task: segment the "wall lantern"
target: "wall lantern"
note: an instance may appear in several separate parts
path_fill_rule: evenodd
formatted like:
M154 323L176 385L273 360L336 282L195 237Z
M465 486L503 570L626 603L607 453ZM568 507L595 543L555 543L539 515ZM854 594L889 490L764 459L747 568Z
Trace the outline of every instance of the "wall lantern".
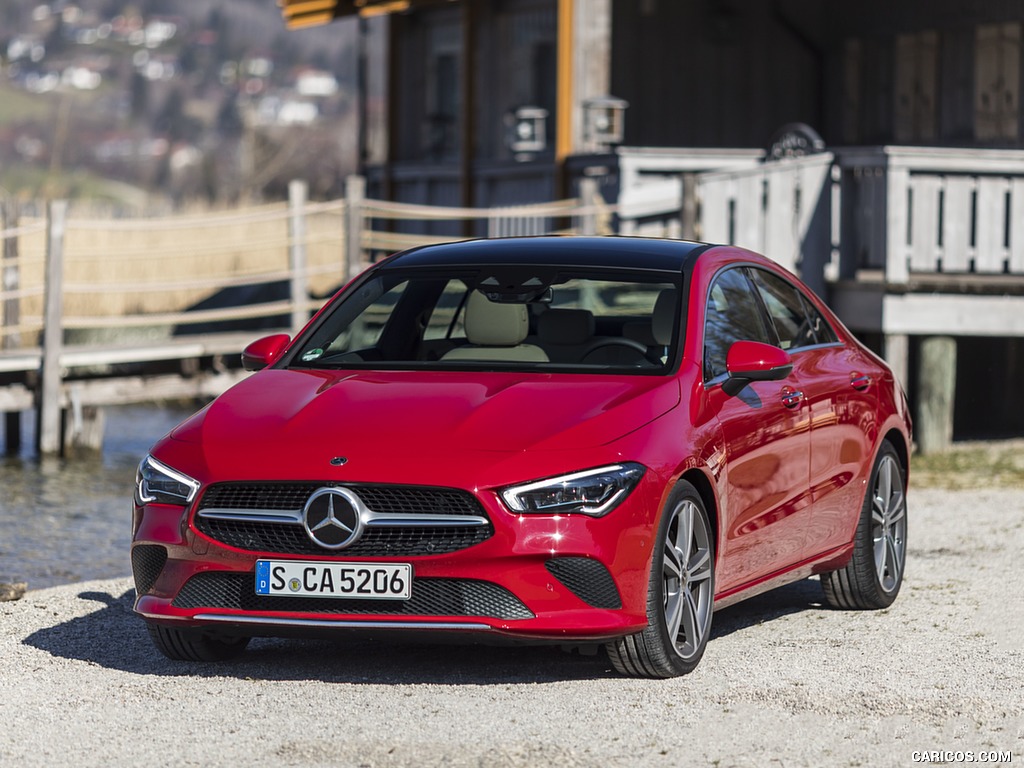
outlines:
M507 128L506 142L512 153L518 156L543 152L547 147L546 132L547 110L537 106L522 106L506 114L505 120Z
M598 150L605 149L609 146L622 143L624 136L624 117L628 102L622 99L611 96L601 96L585 100L582 104L584 121L584 140Z

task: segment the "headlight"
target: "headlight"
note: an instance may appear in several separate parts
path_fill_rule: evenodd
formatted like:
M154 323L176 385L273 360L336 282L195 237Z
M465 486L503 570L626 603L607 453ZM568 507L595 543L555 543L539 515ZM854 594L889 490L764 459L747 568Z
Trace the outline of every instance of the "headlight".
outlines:
M596 517L605 515L621 503L636 486L644 473L644 466L633 462L587 470L502 489L499 494L513 512L547 514L566 514L581 513Z
M200 486L199 482L161 463L148 455L139 465L136 481L136 498L139 503L164 503L185 506L193 500Z

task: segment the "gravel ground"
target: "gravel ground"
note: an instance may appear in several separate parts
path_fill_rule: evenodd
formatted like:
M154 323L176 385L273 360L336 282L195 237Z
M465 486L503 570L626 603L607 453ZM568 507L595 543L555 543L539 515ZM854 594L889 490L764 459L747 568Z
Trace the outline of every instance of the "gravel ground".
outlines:
M94 765L311 766L682 766L904 766L914 764L917 752L949 751L952 762L985 752L1012 752L1012 762L1024 764L1024 572L1017 557L1024 548L1024 491L1020 490L946 491L912 490L908 574L900 597L891 609L873 613L840 612L822 607L818 582L810 579L717 613L714 636L700 668L688 677L665 681L618 678L605 658L563 654L558 649L420 645L357 637L333 643L257 639L240 661L200 667L167 661L151 648L142 622L130 614L132 588L127 579L97 581L30 592L20 601L0 603L0 764L12 766Z

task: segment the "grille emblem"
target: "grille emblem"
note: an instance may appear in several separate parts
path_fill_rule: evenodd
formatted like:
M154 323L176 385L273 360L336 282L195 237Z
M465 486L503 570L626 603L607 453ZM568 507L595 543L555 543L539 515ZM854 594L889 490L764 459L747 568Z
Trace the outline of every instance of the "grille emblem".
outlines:
M356 542L362 535L364 524L362 512L365 508L360 498L347 488L320 488L311 495L304 506L302 516L303 527L311 540L320 546L329 549L342 549Z

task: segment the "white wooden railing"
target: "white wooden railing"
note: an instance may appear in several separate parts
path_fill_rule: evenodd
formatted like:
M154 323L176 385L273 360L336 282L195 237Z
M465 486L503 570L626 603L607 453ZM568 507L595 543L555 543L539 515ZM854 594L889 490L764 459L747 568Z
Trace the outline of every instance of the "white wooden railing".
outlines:
M905 284L914 275L1024 275L1024 150L961 150L941 148L878 147L837 152L836 161L842 172L843 216L841 269L846 276L853 277L859 269L882 270L887 284Z

